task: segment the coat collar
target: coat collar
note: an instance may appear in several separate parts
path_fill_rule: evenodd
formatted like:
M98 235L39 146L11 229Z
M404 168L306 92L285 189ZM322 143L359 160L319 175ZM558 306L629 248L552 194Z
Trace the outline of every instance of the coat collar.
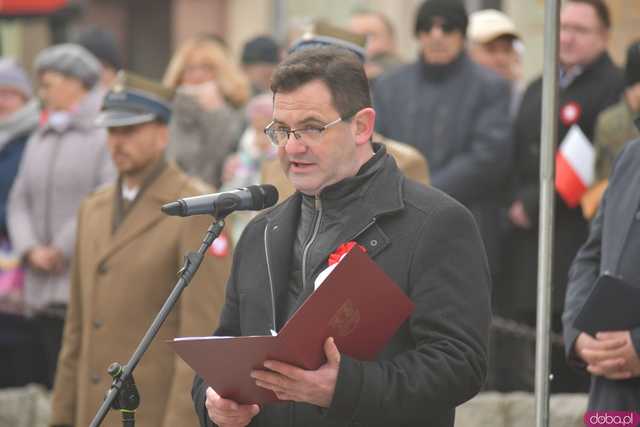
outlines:
M162 173L152 182L120 225L111 236L110 241L100 258L105 259L109 257L149 228L166 217L160 210L162 205L179 197L185 184L184 176L174 164L169 163ZM105 192L97 205L97 209L109 212L109 225L115 213L113 199L116 195L117 188L113 186L111 191Z
M285 306L284 301L286 297L294 242L300 214L301 194L297 192L275 208L265 214L266 223L264 241L271 282L274 287L274 300L276 308ZM358 203L356 213L349 216L345 229L347 234L343 236L345 241L354 240L360 232L366 229L379 218L403 210L404 206L402 187L404 182L404 177L399 171L394 159L386 153L386 148L380 144L374 144L375 151L384 150L379 153L382 157L383 166L365 183L367 187ZM374 256L385 248L386 244L375 247L375 253L370 252L370 256ZM281 315L275 320L279 329L285 320Z
M386 147L382 144L374 143L374 152L382 157L383 165L372 178L365 183L367 187L363 193L358 208L358 214L351 216L345 229L350 230L354 233L359 229L358 224L366 225L373 219L404 209L403 193L402 188L404 177L400 172L395 161L386 151ZM291 233L295 233L300 212L301 194L297 192L277 207L268 212L265 216L267 221L271 226L275 226L279 229L291 229Z
M606 69L615 66L608 53L605 51L592 62L586 65L582 66L581 70L571 81L567 83L565 87L568 88L572 86L577 82L583 80L592 74L598 72L598 70Z

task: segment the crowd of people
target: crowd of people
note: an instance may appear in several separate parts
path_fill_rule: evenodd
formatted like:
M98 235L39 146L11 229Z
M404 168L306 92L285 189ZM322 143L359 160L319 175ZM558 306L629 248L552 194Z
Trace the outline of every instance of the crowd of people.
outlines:
M509 16L495 9L467 13L462 1L426 0L418 7L413 30L419 49L416 58L406 63L399 57L393 25L381 11L355 10L346 29L319 20L288 47L263 34L247 41L237 61L222 38L204 33L184 41L170 59L161 84L123 70L123 61L113 33L94 28L40 52L33 63L34 85L23 67L10 58L0 59L0 361L0 387L18 387L34 381L53 390L53 426L87 425L112 379L105 372L110 361L125 362L167 296L186 251L195 250L208 220L200 218L186 222L162 216L159 206L176 198L263 183L277 185L283 206L272 215L290 215L288 207L297 196L321 191L286 168L305 169L304 160L290 166L281 157L284 150L294 158L290 142L322 134L337 123L357 123L374 145L364 145L355 136L353 154L361 182L383 169L390 180L398 179L386 156L418 187L434 187L469 209L486 252L487 280L477 254L471 256L469 269L435 272L431 279L456 284L468 273L480 288L453 288L482 302L482 287L489 284L493 314L531 331L536 326L536 305L542 77L525 83L521 69L527 43ZM640 41L629 45L624 67L614 64L607 51L612 24L606 4L603 0L568 0L560 15L558 145L569 143L577 133L593 147L592 180L570 197L558 189L555 199L552 288L552 331L565 337L564 346L552 345L552 392L588 392L591 383L593 407L634 410L640 402L640 329L592 337L574 329L572 322L598 275L606 270L639 285L637 266L631 258L638 243L629 238L624 248L611 242L633 232L623 215L640 220L635 193L625 194L625 185L638 182L637 125L634 121L640 111ZM243 250L244 275L261 268L249 254L266 249L267 229L252 222L253 212L231 215L225 233L213 244L201 271L160 334L165 337L209 334L219 321L225 334L252 334L269 325L270 309L259 304L242 325L240 307L228 307L230 297L239 305L256 298L242 288L242 275L230 267L235 245ZM151 349L137 379L145 400L139 425L184 425L197 418L188 395L194 373L160 343ZM316 79L332 79L319 72L305 81L305 52L320 52L326 67L364 68L372 101L339 82L331 95L340 119L320 127L286 128L277 108L295 118L296 109L306 102L312 111L326 91L309 86ZM499 391L533 390L533 347L503 340L494 327L488 351L489 380L480 386ZM286 283L306 280L301 251L314 216L314 198L300 198L300 227L291 229L294 251L282 257L303 266L281 277ZM345 178L345 189L330 187L338 199L366 197L335 150L321 167L326 182ZM229 409L197 382L193 394L208 405L195 408L202 425ZM276 330L308 294L293 285L273 322ZM342 231L339 209L328 206L321 241L327 245ZM457 338L481 355L483 324L461 323L468 330ZM446 426L459 396L469 397L475 385L465 384L438 414ZM435 227L468 227L467 218L451 206L452 221L433 222ZM424 240L416 253L449 264ZM438 382L422 369L438 367L415 362L416 374ZM372 181L382 190L376 203L382 203L391 183ZM419 212L425 199L438 195L405 200ZM421 320L447 331L435 314ZM241 417L258 416L255 408L247 407ZM421 213L410 211L405 219L419 221ZM286 416L267 409L259 417ZM338 380L339 393L354 392ZM473 246L475 234L459 236ZM229 290L241 293L223 296L230 273ZM409 335L397 348L411 348ZM427 333L421 324L408 333ZM389 223L397 233L407 225ZM425 233L424 238L440 239L443 235ZM441 250L456 251L455 241ZM317 416L300 409L303 419ZM261 242L251 247L248 234ZM464 230L444 230L454 237ZM424 387L429 399L437 391ZM432 311L432 302L417 299ZM327 359L335 356L327 343ZM357 59L355 66L341 52Z

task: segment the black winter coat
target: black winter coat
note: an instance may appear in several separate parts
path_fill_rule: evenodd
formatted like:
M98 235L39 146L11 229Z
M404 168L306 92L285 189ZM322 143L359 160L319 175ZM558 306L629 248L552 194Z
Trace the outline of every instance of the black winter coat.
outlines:
M511 255L506 258L506 291L511 294L506 298L513 313L536 313L538 231L540 141L541 137L542 81L540 77L527 88L514 126L514 136L516 150L513 200L521 200L534 226L530 229L513 229L510 236L510 249L505 253ZM573 124L577 124L592 142L597 115L603 110L619 100L623 87L623 75L606 53L589 66L566 88L559 91L558 145L562 141ZM555 209L552 286L553 312L559 315L562 311L569 267L579 248L587 238L588 224L584 218L580 207L569 208L556 192ZM577 120L567 120L568 109L578 107Z
M342 355L335 393L330 408L323 410L312 405L288 402L265 405L250 425L264 427L311 426L454 426L455 407L474 396L484 384L487 360L486 348L490 318L489 276L486 258L479 233L470 212L454 200L439 191L405 179L390 156L385 155L383 166L365 183L368 187L359 203L344 207L346 225L338 243L354 240L365 247L372 258L416 304L415 310L379 355L376 362L364 362ZM286 321L282 308L288 289L292 250L300 209L300 194L296 193L274 209L258 216L248 225L237 246L220 324L215 336L268 335L271 328L279 330ZM196 376L192 393L202 427L211 425L204 405L206 384ZM324 267L316 266L314 275Z
M511 96L510 87L506 80L472 61L465 52L445 67L429 66L420 59L380 78L375 85L373 96L376 112L376 130L385 136L414 146L425 156L429 164L432 185L453 197L471 210L477 222L485 244L492 270L496 271L498 259L501 255L500 238L504 228L501 219L501 208L505 205L508 188L505 184L510 170L512 157L511 122L509 111Z

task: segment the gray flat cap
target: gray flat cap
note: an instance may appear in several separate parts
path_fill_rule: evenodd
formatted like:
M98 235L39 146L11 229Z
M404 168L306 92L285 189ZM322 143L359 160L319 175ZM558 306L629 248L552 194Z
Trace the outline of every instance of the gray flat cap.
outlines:
M80 80L86 88L91 89L100 78L101 66L97 58L86 49L81 46L74 44L59 44L47 48L41 51L36 57L34 62L34 66L36 73L40 74L46 71L55 71L70 77Z

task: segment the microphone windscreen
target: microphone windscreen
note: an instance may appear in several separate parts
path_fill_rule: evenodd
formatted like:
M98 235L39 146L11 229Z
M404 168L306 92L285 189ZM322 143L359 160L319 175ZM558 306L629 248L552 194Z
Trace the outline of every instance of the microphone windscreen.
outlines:
M262 202L260 209L268 208L276 204L278 200L279 196L277 188L275 186L268 184L264 184L266 185L255 186L260 188L260 192L262 193Z

